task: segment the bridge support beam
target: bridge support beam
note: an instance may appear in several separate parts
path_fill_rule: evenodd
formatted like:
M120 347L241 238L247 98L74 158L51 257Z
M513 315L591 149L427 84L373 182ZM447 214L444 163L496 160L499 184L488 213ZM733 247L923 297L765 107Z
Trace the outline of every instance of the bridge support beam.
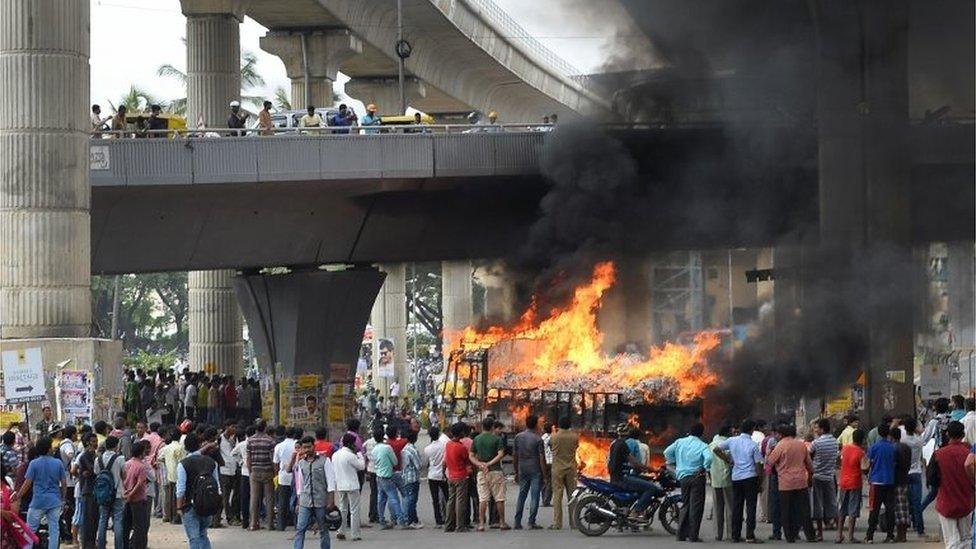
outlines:
M376 104L381 115L403 115L400 111L399 85L397 76L377 76L375 77L361 77L353 78L345 84L345 94L360 100L365 104ZM412 106L415 101L426 97L427 91L425 84L412 76L405 81L405 93L407 106Z
M883 3L867 2L843 4L825 0L818 2L818 95L821 252L832 259L828 274L819 278L853 281L853 288L865 288L864 302L858 305L859 336L867 345L864 368L867 423L874 424L885 412L914 413L913 314L909 142L907 53L908 2L904 0ZM852 370L861 365L850 364Z
M383 264L379 267L386 275L372 312L372 322L374 334L373 356L375 368L374 373L374 385L383 395L388 397L391 384L395 380L399 383L401 395L405 395L409 384L409 369L407 364L406 309L406 271L404 263ZM390 359L393 363L392 372L387 376L388 369L384 369Z
M449 355L450 343L458 336L460 331L469 326L473 325L473 268L470 261L443 261L442 266L442 331L445 366Z
M244 0L181 0L182 10L187 19L187 119L191 127L203 124L212 127L225 127L230 102L240 98L240 50L239 25L243 18ZM189 327L190 369L199 371L204 370L235 374L240 374L243 361L242 321L230 279L236 274L233 270L212 271L191 272L188 279L190 303L188 315Z
M273 31L260 38L260 47L265 51L279 57L285 65L287 75L291 81L291 104L295 109L304 108L310 104L317 106L330 106L333 102L333 85L341 64L352 56L363 53L363 44L360 39L347 30L337 29L326 29L305 32L293 31ZM306 76L309 85L306 89Z
M0 258L0 338L23 338L88 337L91 323L90 270L90 202L87 105L89 81L89 3L66 0L38 3L31 0L9 0L0 3L0 64L4 75L0 88Z
M281 365L277 376L288 376L304 374L322 374L327 381L334 364L354 375L362 341L364 328L369 320L370 310L383 283L384 274L375 268L355 268L342 271L318 270L271 275L261 274L244 274L233 278L233 286L247 320L259 365L269 373L275 364Z

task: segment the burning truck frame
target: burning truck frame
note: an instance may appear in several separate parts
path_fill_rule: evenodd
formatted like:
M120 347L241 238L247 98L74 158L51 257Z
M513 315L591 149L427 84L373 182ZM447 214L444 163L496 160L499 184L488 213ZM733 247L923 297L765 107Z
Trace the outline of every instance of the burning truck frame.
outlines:
M647 355L629 354L605 355L602 350L603 335L596 323L603 295L614 285L616 273L612 261L596 264L589 282L576 288L570 304L544 313L533 303L512 327L466 328L452 340L448 364L441 386L442 401L459 417L477 419L492 414L516 430L523 427L526 416L533 414L553 422L568 415L574 428L581 432L579 457L587 475L605 476L605 455L617 424L626 421L643 431L652 450L659 453L675 434L683 432L702 416L704 392L719 381L713 367L721 341L717 332L699 332L688 344L670 343L648 349Z

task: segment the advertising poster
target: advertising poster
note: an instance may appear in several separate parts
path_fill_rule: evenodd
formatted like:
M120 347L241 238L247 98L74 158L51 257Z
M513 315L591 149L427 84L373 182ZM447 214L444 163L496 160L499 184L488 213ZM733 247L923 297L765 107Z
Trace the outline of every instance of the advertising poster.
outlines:
M282 379L279 384L280 406L279 412L283 425L301 427L311 431L323 423L321 402L322 380L320 375L301 375Z
M93 401L91 377L89 371L77 370L62 370L60 381L60 402L62 415L71 423L79 419L90 419L92 415L92 405Z
M393 378L395 375L394 351L395 349L393 340L389 339L380 339L379 344L379 355L377 376L381 378Z

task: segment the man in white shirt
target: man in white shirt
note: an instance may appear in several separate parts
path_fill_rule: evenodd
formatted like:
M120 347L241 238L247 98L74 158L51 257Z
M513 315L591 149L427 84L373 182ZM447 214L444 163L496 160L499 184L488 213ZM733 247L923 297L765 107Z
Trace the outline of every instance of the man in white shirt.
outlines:
M346 432L342 439L342 447L333 453L332 461L336 479L336 502L342 515L342 524L337 533L337 539L342 540L346 539L345 524L350 524L350 540L355 541L361 539L360 532L360 494L359 473L365 469L366 463L363 455L355 451L357 440L355 434Z
M241 466L241 474L239 488L239 507L241 520L243 528L247 528L250 522L250 475L246 460L247 452L247 438L239 438L239 441L231 452L231 454ZM256 431L255 425L249 425L246 430L246 437L252 437Z
M370 488L368 516L368 522L373 523L378 522L377 503L378 496L375 466L375 462L369 458L377 443L377 437L374 435L365 440L363 446L366 459L366 479ZM383 432L381 427L379 430L379 440L383 438Z
M292 473L291 469L296 443L302 434L301 429L289 428L286 433L286 438L280 443L275 446L272 461L277 472L278 484L276 495L278 509L282 510L278 515L277 530L284 531L287 524L291 521L293 513L290 504L292 492Z
M240 524L240 500L238 472L238 458L234 456L233 451L237 445L236 423L230 419L225 421L224 431L219 438L219 450L225 465L219 466L220 487L223 498L223 508L228 526Z
M315 110L314 104L307 107L307 113L300 118L299 125L300 128L317 128L325 126L321 117ZM302 133L311 133L306 131Z
M971 445L976 444L976 398L970 397L965 400L965 406L966 414L961 421L964 426L964 431L965 435L964 442Z
M448 496L448 486L444 468L446 445L450 439L445 434L441 433L439 427L435 425L430 427L429 432L431 442L423 450L428 466L428 482L433 504L436 526L443 526Z

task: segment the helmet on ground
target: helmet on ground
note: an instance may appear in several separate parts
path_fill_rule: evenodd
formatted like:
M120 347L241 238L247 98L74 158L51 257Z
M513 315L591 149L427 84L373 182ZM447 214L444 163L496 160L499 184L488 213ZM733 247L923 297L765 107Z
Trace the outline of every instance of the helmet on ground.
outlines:
M335 531L339 529L342 524L342 516L339 509L337 507L333 507L327 510L325 516L325 524L330 531Z

